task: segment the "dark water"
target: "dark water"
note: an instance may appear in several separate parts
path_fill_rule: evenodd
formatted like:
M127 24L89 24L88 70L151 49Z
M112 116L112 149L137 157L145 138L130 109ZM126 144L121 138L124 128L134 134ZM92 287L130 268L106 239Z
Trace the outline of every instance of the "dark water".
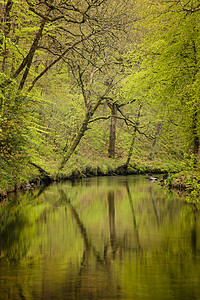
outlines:
M191 206L185 204L176 196L163 189L156 183L151 183L142 176L129 176L127 177L111 177L87 179L73 183L64 183L48 187L39 197L37 191L21 196L10 203L3 203L0 207L0 299L125 299L143 300L148 299L200 299L200 213Z

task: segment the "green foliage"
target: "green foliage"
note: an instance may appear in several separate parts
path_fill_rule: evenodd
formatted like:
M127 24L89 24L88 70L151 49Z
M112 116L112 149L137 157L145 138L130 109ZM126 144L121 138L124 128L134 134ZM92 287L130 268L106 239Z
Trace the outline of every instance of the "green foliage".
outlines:
M185 191L185 200L189 203L193 203L199 207L200 203L200 182L199 161L198 163L197 160L196 156L192 155L189 155L185 154L184 157L184 161L181 162L181 166L182 170L174 175L170 175L167 180L167 184L171 187L177 188Z
M161 138L162 144L166 144L166 139L168 139L170 144L174 143L174 148L184 151L194 151L194 140L200 137L199 116L199 109L200 105L199 98L199 72L200 56L199 47L200 43L199 32L199 15L188 15L185 17L181 14L172 13L168 12L165 21L162 16L155 18L155 21L151 20L152 24L156 24L157 27L153 32L150 31L148 36L143 40L139 49L140 57L139 63L137 52L133 51L131 55L133 70L131 74L126 80L126 92L129 99L138 99L143 102L146 107L149 105L150 109L150 114L146 114L146 119L149 117L152 124L162 120L163 124L163 133ZM167 21L167 29L157 25L159 19L164 25Z
M96 25L89 17L94 15L104 21L101 25L107 32L84 41L84 48L80 43L68 53L43 76L32 91L30 98L24 96L17 89L25 69L17 76L16 81L5 87L8 78L13 75L29 51L39 29L41 18L29 9L29 5L22 0L14 2L9 18L10 32L2 32L0 37L3 56L0 59L2 70L2 82L0 120L0 150L2 181L2 187L15 185L37 171L28 168L29 157L54 177L65 153L77 136L87 110L94 106L103 95L102 101L94 115L94 119L102 116L105 118L89 124L62 175L67 176L73 173L75 178L87 175L110 174L126 161L135 127L137 125L136 138L128 172L133 173L144 173L149 171L172 172L190 169L195 163L200 133L199 109L200 77L199 67L200 63L200 25L199 14L187 14L177 11L178 3L173 3L170 10L167 2L153 2L149 1L134 3L135 13L140 21L133 24L138 33L133 33L132 28L124 35L114 22L113 13L111 18L111 4L102 2L105 15L101 15L100 10L88 10L88 22L74 24L74 28L64 19L46 23L39 43L31 63L29 75L25 87L50 64L70 45L83 34L88 35ZM116 123L115 160L107 160L111 120L107 117L111 111L109 105L114 102L118 105L122 113L118 112ZM115 16L121 15L121 8L124 12L132 7L115 0L112 4L115 9ZM38 3L35 9L44 13L48 8L45 3ZM194 159L184 160L184 153L195 154ZM105 97L104 92L113 80L113 87ZM80 8L87 7L89 1L81 1ZM81 12L72 10L73 19ZM155 149L155 155L152 162L151 154ZM139 119L137 119L139 109L141 111ZM117 34L116 28L121 33ZM115 33L118 38L114 39Z
M81 94L76 90L72 90L69 75L68 69L63 68L61 75L55 69L52 73L48 78L47 82L44 78L42 81L42 88L34 93L37 97L39 102L37 107L38 111L38 124L42 125L46 132L41 133L41 135L45 140L47 144L54 152L58 153L62 153L63 148L70 145L70 144L78 130L84 116L84 110L82 106L83 100Z
M168 185L169 185L175 188L181 189L185 191L185 199L188 203L192 203L199 207L200 205L200 175L198 171L195 171L191 169L189 170L183 171L174 175L173 175L169 178L168 179Z
M10 87L3 90L0 95L1 100L0 107L0 158L1 162L0 166L1 176L1 184L7 183L8 186L17 184L21 177L24 171L24 167L29 159L28 144L29 129L28 128L28 111L27 100L22 93L17 90L14 82Z

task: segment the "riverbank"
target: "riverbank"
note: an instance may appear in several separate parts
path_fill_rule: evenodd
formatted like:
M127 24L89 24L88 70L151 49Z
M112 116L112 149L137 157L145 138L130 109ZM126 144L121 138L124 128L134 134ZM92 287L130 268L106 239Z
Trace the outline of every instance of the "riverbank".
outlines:
M168 178L167 185L172 188L176 190L183 191L185 196L185 200L189 203L192 203L200 205L200 173L199 169L188 170L182 171L178 173L173 174Z
M174 173L180 171L180 164L175 161L171 162L165 162L161 160L154 161L148 160L138 160L133 163L133 161L128 167L124 167L123 160L116 159L102 158L93 157L92 159L85 159L83 158L78 161L71 160L67 166L61 171L63 172L58 172L58 167L55 161L48 162L44 163L37 164L32 162L27 163L24 167L23 172L17 174L16 178L14 177L10 181L5 179L4 182L0 182L0 197L4 198L10 193L14 192L18 190L29 190L33 189L38 186L44 184L50 184L51 182L67 180L73 180L87 177L98 176L132 175L139 174L154 174L158 173L162 174L167 173Z
M189 165L187 161L173 160L171 159L167 161L163 159L150 160L146 159L138 159L132 160L130 165L127 167L124 166L124 159L113 159L102 157L101 158L96 156L90 157L76 156L72 159L71 159L62 171L58 171L58 164L56 159L45 159L37 160L37 164L29 160L28 162L15 173L11 175L7 174L0 183L0 199L4 199L11 193L22 190L32 190L41 185L47 185L57 181L72 180L89 177L100 176L134 175L141 174L168 174L168 179L163 182L162 183L168 187L178 191L184 191L186 201L193 203L200 203L200 174L199 169L195 169Z

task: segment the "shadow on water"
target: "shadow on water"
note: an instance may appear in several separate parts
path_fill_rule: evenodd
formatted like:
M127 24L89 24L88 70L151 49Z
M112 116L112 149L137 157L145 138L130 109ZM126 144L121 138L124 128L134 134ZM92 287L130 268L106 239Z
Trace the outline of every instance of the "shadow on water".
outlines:
M24 195L15 203L5 203L0 208L0 299L124 299L199 299L200 291L200 217L199 212L184 204L178 199L157 185L145 180L143 176L128 176L126 177L94 178L50 186L42 193L37 196L37 192Z

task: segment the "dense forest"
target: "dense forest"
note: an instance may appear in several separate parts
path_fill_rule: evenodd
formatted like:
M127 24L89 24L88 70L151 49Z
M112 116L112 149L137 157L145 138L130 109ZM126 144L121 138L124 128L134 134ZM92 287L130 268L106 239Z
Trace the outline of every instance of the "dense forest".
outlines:
M25 184L39 178L54 180L62 178L105 174L159 172L176 173L168 180L179 187L185 186L193 196L192 201L196 201L200 195L199 155L200 131L200 0L174 0L69 0L2 0L0 4L0 122L0 190L2 195Z

